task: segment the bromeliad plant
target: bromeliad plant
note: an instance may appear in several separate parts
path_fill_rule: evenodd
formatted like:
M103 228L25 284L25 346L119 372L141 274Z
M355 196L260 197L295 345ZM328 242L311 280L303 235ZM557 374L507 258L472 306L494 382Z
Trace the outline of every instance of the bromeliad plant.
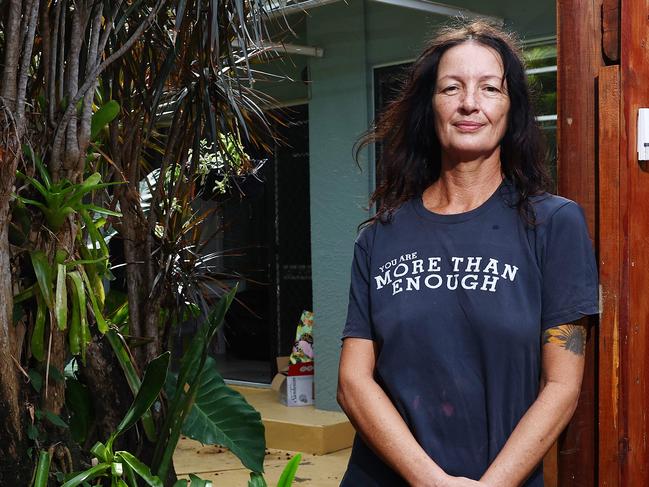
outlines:
M78 260L66 261L67 253L61 250L57 251L52 265L44 251L36 250L29 253L36 278L36 282L14 297L15 306L33 297L36 301L36 319L30 342L32 355L39 361L46 360L45 327L48 316L52 332L55 325L59 331L68 333L69 350L72 355L80 355L85 362L85 347L91 339L87 309L87 301L91 303L94 319L101 334L108 332L108 326L102 314L103 300L103 286L97 270L89 267L98 261ZM68 297L70 297L70 310L68 306Z
M42 196L42 202L20 196L15 197L23 204L35 206L41 210L47 223L48 228L54 232L58 232L66 221L69 216L76 213L82 216L86 224L91 212L113 216L122 216L118 213L89 203L83 203L83 198L93 191L113 185L118 183L101 183L101 174L93 173L81 183L73 183L66 179L53 184L42 164L37 164L41 173L42 183L36 179L18 171L18 176L26 180Z
M16 199L23 204L35 206L43 213L49 229L55 233L61 229L70 215L79 214L87 226L91 226L90 214L95 213L112 216L122 216L118 213L89 203L84 202L84 198L90 193L119 183L101 183L101 175L95 171L79 184L64 178L54 181L44 164L42 158L33 152L30 146L24 144L23 151L24 159L33 161L35 167L40 177L40 181L19 171L16 172L17 177L26 180L40 195L41 201L25 198L16 194ZM110 100L96 109L91 117L89 138L92 144L99 146L99 138L104 129L119 115L120 105L114 100ZM91 234L92 239L99 241L104 239L96 239L96 234ZM91 158L89 153L86 159Z
M109 329L102 315L105 295L102 277L111 278L108 260L108 248L100 230L106 223L104 216L120 217L120 213L86 202L85 198L94 192L116 183L101 183L101 175L95 172L79 184L64 179L55 184L38 156L32 154L27 147L25 152L31 155L40 176L40 180L18 172L20 176L42 196L40 201L15 195L19 204L36 207L42 212L47 228L55 235L72 215L78 215L81 221L76 233L76 248L80 255L78 259L71 258L67 250L57 248L52 259L42 250L30 250L30 259L37 281L13 298L15 305L34 297L36 301L36 317L31 339L32 355L41 362L45 359L45 326L48 315L50 320L50 332L56 326L62 332L68 332L69 351L74 355L80 355L85 362L86 346L91 337L86 303L90 302L97 328L103 335ZM97 219L91 215L101 215Z

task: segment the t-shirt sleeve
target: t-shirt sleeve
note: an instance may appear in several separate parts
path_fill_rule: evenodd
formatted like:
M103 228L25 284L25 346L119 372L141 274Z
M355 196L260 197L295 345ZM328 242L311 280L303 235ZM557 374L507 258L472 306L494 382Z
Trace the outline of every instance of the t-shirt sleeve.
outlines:
M552 216L548 224L542 268L543 280L542 307L542 317L541 324L543 330L565 323L574 321L586 315L597 314L599 310L598 299L598 282L595 256L582 209L575 202L569 202L558 209Z
M352 337L359 338L374 339L374 335L371 324L370 311L370 299L369 295L370 287L370 265L368 252L362 245L362 235L357 240L354 247L354 253L351 270L351 277L347 317L341 339Z

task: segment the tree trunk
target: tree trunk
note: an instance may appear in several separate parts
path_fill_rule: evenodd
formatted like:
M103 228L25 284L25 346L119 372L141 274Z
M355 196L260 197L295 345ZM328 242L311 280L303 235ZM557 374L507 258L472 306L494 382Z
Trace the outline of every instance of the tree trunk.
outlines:
M94 430L86 442L89 447L96 441L105 441L113 433L131 404L133 396L124 379L124 374L117 361L114 353L107 340L100 336L95 336L88 347L86 366L80 368L82 382L87 386L90 393L95 419L93 424ZM127 433L120 441L119 447L133 452L136 448L136 438L131 438Z
M67 333L58 329L58 327L50 322L50 341L48 344L48 357L49 369L56 368L62 375L67 359ZM56 381L48 380L46 394L42 399L43 410L51 412L59 416L65 403L65 383L62 381ZM77 229L76 225L70 218L51 244L50 243L46 253L51 256L55 255L57 249L64 249L70 256L74 256L75 236ZM50 438L64 440L60 436L61 431L53 425L47 429L51 432Z
M30 470L30 462L26 461L27 440L24 430L26 419L21 391L23 384L18 367L21 356L20 351L23 338L16 334L20 329L13 324L13 299L12 274L8 233L10 223L9 198L14 182L17 159L15 152L19 148L15 138L3 147L0 144L0 439L0 485L11 485L16 478L24 478L25 471Z
M132 190L127 187L120 195L119 201L123 216L120 232L124 242L124 254L126 265L127 287L129 310L130 335L139 338L145 338L145 318L144 314L149 293L152 284L146 280L146 263L150 257L145 254L148 232L142 228L146 223L137 212L139 201L133 203L132 199L137 197L132 194ZM133 352L139 368L143 371L147 363L145 350L149 347L142 346L134 348Z
M24 127L23 120L16 119L16 102L22 93L18 93L19 81L19 65L22 39L21 30L21 19L23 11L23 2L19 0L10 0L8 7L5 26L3 70L0 86L0 426L0 485L13 485L18 478L29 478L31 464L26 454L28 439L24 433L27 419L23 390L23 381L19 371L24 331L24 327L17 327L13 321L13 292L11 254L8 237L10 222L10 199L15 181L15 174L19 158L21 131Z

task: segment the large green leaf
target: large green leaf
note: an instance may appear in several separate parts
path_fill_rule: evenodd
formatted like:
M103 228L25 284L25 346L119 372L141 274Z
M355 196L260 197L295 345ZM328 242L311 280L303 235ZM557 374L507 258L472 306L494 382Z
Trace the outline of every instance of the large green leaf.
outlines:
M182 387L184 389L185 385L193 380L198 374L203 355L206 355L206 350L221 324L222 325L225 315L235 296L238 288L238 284L227 293L223 295L217 304L212 310L204 323L200 326L191 342L189 349L182 358L179 376L180 381L176 386L176 393L179 393Z
M135 424L150 407L157 397L165 382L170 358L170 352L165 352L150 362L146 369L142 383L136 396L131 406L111 437L110 443L112 446L112 440L120 434Z
M76 285L72 284L71 289L72 311L70 319L70 325L68 333L69 347L70 353L73 355L78 355L81 353L82 345L82 336L80 316L80 312L79 299Z
M42 295L43 296L48 307L52 309L54 308L53 277L53 270L44 251L38 250L30 253L31 260Z
M248 469L258 472L263 472L263 463L265 452L264 428L260 415L245 399L242 395L227 386L217 371L216 363L212 358L208 357L201 375L200 382L194 405L187 417L182 429L182 433L205 444L218 444L228 447Z
M118 102L114 100L110 100L92 115L91 120L91 140L95 140L103 128L107 126L119 114L120 106Z
M75 354L76 346L76 342L78 342L82 359L85 365L85 355L87 343L90 341L90 331L87 322L86 297L85 286L83 283L81 276L78 271L71 271L68 274L74 286L75 292L73 293L73 297L77 302L73 304L73 311L78 311L79 320L78 329L74 320L72 322L70 332L72 334L74 328L74 333L78 332L79 336L75 338L75 350L73 350L71 341L71 353Z
M67 328L67 312L68 308L67 299L67 294L66 275L67 277L66 266L63 264L57 264L57 275L55 297L55 314L58 327L62 331Z

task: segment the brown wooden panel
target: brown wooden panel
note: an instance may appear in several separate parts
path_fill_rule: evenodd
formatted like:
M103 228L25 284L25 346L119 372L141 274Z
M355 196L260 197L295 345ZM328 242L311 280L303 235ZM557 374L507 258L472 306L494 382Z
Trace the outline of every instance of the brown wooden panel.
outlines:
M543 467L544 487L558 487L558 446L556 442L555 442L545 456L543 460Z
M649 475L649 446L647 438L649 424L649 300L645 295L649 287L649 212L646 205L649 200L649 169L637 162L636 143L637 108L649 106L649 91L647 83L649 76L649 2L645 0L623 0L621 4L621 92L622 96L620 153L621 175L621 219L623 240L622 295L624 299L620 302L621 383L623 394L620 415L626 421L626 439L623 443L622 486L645 486Z
M599 445L598 458L599 486L604 487L620 487L619 444L620 435L619 412L620 376L619 318L621 249L620 244L620 166L619 155L620 119L619 115L620 103L619 66L611 66L599 69L598 89L599 109L599 169L598 174L599 190L598 253L602 313L600 319L598 373Z
M558 62L557 80L558 112L557 130L558 158L557 168L559 193L576 201L584 208L591 235L594 235L596 192L595 188L596 144L596 80L599 68L604 64L601 55L601 15L599 3L580 0L559 0L557 4Z
M619 4L620 0L602 0L602 49L604 54L610 62L615 63L619 62L619 36L620 8Z
M557 0L558 65L558 135L558 164L557 169L559 193L578 202L584 209L591 234L595 236L596 200L596 106L596 79L599 69L603 64L601 44L602 37L601 14L601 3L597 1L569 0ZM575 486L592 487L596 485L597 465L595 424L596 412L596 361L597 328L593 328L587 343L586 354L586 367L579 404L573 419L560 439L558 465L560 486Z

